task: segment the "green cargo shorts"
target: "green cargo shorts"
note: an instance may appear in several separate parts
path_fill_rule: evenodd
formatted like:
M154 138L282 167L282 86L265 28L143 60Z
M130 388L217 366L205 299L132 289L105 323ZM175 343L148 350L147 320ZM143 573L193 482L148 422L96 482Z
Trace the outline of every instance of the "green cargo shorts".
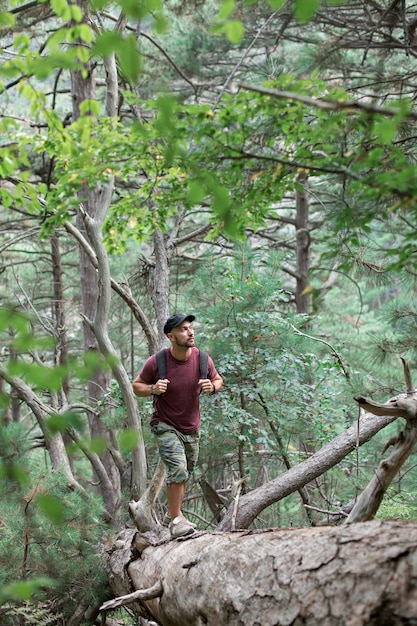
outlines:
M190 475L194 470L198 461L200 436L199 431L189 434L185 434L162 422L159 422L151 425L151 431L156 438L160 456L166 467L167 471L166 483L178 483L187 482Z

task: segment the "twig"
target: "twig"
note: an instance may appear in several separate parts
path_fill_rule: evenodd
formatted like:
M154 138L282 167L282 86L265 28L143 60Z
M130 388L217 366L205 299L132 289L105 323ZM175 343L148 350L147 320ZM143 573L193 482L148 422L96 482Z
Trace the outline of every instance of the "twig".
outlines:
M338 511L332 511L313 506L307 504L303 504L304 508L310 509L323 514L332 516L339 515L343 516L348 517L349 514L344 511L343 511L340 507Z
M331 349L333 356L335 356L346 378L349 380L350 376L344 365L343 361L341 357L331 344L324 340L307 334L301 331L295 327L291 324L290 325L296 334L303 336L312 340L320 342L326 345Z

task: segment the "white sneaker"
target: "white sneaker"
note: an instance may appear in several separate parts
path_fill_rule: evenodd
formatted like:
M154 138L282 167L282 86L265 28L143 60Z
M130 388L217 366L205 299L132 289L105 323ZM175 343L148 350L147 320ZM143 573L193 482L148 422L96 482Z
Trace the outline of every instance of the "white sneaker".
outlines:
M169 514L170 513L165 513L164 517L162 521L162 525L167 527L169 526L171 522L171 518ZM180 514L180 515L191 527L196 528L197 526L197 524L187 519L184 515Z
M178 516L170 522L169 527L170 533L172 538L175 538L189 535L195 532L195 528L182 516Z

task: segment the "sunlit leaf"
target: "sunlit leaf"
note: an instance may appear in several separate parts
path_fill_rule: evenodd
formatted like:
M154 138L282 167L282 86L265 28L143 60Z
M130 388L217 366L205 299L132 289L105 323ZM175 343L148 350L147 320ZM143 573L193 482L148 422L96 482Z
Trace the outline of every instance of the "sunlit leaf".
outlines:
M14 25L15 23L15 17L12 13L0 11L0 27L10 27Z
M51 0L51 6L56 15L61 18L64 22L68 22L71 18L71 10L66 0Z
M227 37L232 44L238 44L241 40L244 34L245 30L243 25L241 21L235 20L230 20L225 24L224 29Z
M225 19L229 18L232 14L235 8L235 0L222 0L219 11L218 16L219 19Z

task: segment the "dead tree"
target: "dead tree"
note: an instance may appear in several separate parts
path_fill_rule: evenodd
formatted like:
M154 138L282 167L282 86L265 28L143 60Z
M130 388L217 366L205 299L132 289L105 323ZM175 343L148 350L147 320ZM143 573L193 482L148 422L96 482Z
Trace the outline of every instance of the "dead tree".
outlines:
M167 530L157 527L143 534L133 529L125 530L103 553L111 587L117 598L104 604L102 610L128 605L138 614L163 626L240 625L272 626L298 624L327 626L400 625L417 623L417 524L394 521L372 521L388 486L414 448L417 437L417 393L412 390L408 370L404 363L408 391L382 405L362 397L355 398L361 408L367 410L354 425L305 461L269 483L235 501L214 532L197 532L184 539L171 540ZM367 441L382 428L400 417L405 419L405 430L386 445L393 448L388 458L382 460L373 478L358 499L344 525L289 530L269 529L261 531L234 530L229 527L231 519L249 524L263 508L297 490L344 458L354 447ZM131 517L139 528L146 507L131 502ZM154 494L151 490L147 500L152 501Z
M415 624L417 617L417 525L395 521L379 521L333 527L219 533L213 532L197 533L183 541L164 539L152 543L134 531L125 531L107 553L107 569L115 593L125 595L102 606L103 611L127 604L137 613L164 626L220 626L270 626L303 624L309 626L370 626Z

